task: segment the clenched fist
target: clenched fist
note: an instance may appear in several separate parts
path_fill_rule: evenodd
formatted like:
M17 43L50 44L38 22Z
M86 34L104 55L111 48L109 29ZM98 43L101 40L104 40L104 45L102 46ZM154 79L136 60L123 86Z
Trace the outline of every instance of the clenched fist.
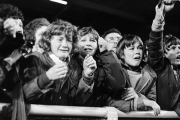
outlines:
M85 58L83 62L83 64L84 74L88 76L94 72L97 68L96 62L93 57L88 54Z

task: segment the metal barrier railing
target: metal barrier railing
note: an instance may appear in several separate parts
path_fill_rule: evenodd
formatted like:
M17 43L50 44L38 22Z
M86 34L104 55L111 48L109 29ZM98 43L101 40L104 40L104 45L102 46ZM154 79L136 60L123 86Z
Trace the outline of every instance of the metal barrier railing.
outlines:
M52 120L50 119L57 120L62 120L60 119L67 120L65 119L72 120L72 119L79 120L79 119L86 120L92 120L90 119L97 120L118 120L118 118L121 119L155 119L159 118L166 119L172 119L170 118L176 119L180 119L177 114L173 111L164 111L162 110L160 115L156 116L155 117L153 111L135 111L127 113L124 113L120 111L113 107L86 107L68 106L62 106L44 105L39 105L31 104L30 114L28 118L28 120ZM0 111L2 111L2 107L9 104L5 103L0 103Z

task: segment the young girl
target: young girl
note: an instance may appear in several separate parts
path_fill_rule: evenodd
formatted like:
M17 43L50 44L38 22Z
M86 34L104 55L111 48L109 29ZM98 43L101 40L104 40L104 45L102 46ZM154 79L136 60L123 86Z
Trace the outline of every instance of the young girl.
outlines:
M124 78L126 82L126 86L123 91L119 91L119 92L111 96L108 100L108 105L113 106L124 112L127 112L139 110L147 110L152 109L154 110L154 114L156 115L160 114L160 109L159 105L155 102L156 98L156 75L154 71L146 64L142 61L143 57L143 43L139 36L129 34L124 36L122 40L118 43L117 48L117 55L120 60L122 66L122 70L124 73ZM122 80L122 79L123 78L119 79Z

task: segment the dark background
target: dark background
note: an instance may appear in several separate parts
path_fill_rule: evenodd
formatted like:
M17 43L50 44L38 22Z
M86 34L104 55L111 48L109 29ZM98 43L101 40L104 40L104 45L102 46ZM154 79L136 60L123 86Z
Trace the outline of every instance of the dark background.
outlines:
M59 18L70 22L75 25L80 27L91 26L98 31L101 36L106 30L112 28L116 28L124 34L127 33L135 34L141 37L143 41L147 40L150 30L152 21L155 15L155 7L159 0L65 0L69 3L66 5L64 5L49 1L50 0L0 0L1 3L9 3L14 5L18 7L23 13L25 18L24 27L27 23L36 18L43 17L47 18L51 22L57 18ZM180 38L180 2L177 2L173 10L166 14L165 23L166 23L165 28L165 34L170 33Z

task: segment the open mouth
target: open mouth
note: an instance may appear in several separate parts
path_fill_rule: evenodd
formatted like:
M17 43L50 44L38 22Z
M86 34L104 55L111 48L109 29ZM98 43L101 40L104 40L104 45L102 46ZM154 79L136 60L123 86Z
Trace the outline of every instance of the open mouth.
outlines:
M63 52L68 52L68 50L66 49L58 49Z
M85 51L90 52L92 51L92 48L84 48Z
M176 59L180 61L180 56L179 54L176 58Z
M140 60L140 56L135 56L134 59L136 60Z

